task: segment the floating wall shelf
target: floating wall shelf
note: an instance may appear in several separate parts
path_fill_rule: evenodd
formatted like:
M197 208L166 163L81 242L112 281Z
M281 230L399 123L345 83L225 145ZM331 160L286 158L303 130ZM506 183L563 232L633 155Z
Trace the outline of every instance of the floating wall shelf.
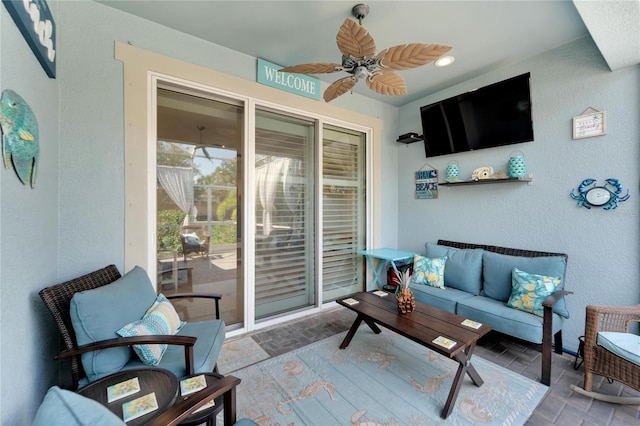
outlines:
M400 138L395 141L397 142L406 144L410 144L415 142L419 142L423 141L423 139L422 135L418 136L407 137L400 139Z
M441 182L437 184L440 186L460 186L469 185L488 184L511 183L527 183L530 187L533 183L533 177L525 177L523 178L511 178L489 179L472 180L449 182Z

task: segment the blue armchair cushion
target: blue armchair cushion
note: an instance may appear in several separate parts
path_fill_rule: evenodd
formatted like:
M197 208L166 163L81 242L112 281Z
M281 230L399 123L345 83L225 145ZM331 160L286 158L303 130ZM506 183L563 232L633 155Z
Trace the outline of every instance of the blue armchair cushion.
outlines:
M512 271L514 268L536 274L552 277L560 277L562 282L558 290L563 289L565 278L566 262L564 258L559 256L528 257L520 256L512 256L486 251L483 252L483 288L481 295L486 296L499 301L506 302L511 295L512 287ZM554 307L553 311L565 318L569 318L569 314L563 297Z
M156 294L149 278L142 267L136 266L124 276L110 284L98 288L77 293L73 297L70 304L70 315L78 346L119 337L116 331L129 323L141 319L156 299ZM132 353L130 347L117 347L85 353L81 358L83 367L90 382L118 371L130 360Z
M598 332L597 339L597 344L601 346L620 357L635 364L640 365L640 338L637 334L618 332Z
M52 386L47 392L43 401L39 407L33 422L31 426L92 426L96 425L105 426L122 426L124 422L104 406L96 401L82 396L73 392L61 389L56 386Z
M543 301L550 295L560 286L562 281L560 277L551 277L525 272L518 269L514 268L512 272L512 292L508 301L507 306L537 315L543 318Z
M431 243L426 243L426 257L432 258L439 257L447 257L444 275L444 283L445 287L449 287L464 291L473 295L479 295L482 288L482 263L483 249L461 249L439 245Z
M194 373L210 373L214 368L221 351L225 336L225 324L223 320L208 320L196 322L187 322L175 335L182 336L193 336L197 338L196 342L193 348L194 354ZM185 364L184 347L179 345L169 345L163 356L158 366L168 370L178 377L182 377L186 375ZM133 356L130 361L123 369L141 368L145 366L139 358Z
M181 321L171 302L162 294L159 294L153 305L148 309L143 318L126 325L117 331L118 335L125 337L155 335L174 335L186 323ZM163 355L167 348L167 344L145 344L143 345L134 345L133 349L144 364L152 366L158 365Z
M442 289L444 289L444 278L445 264L447 260L446 256L443 257L431 258L416 255L414 256L413 271L413 275L411 281L412 284L423 284Z

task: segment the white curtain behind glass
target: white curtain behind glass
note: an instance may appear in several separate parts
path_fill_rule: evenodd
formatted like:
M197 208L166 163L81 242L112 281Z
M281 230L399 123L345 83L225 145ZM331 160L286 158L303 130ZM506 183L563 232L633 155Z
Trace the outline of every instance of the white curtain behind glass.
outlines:
M194 200L193 180L194 176L192 168L157 165L157 174L159 182L168 195L176 204L185 215L184 224L188 226L190 218L189 212L193 206Z
M276 158L256 169L256 179L259 196L263 211L263 228L262 232L264 236L269 236L272 230L272 212L278 184L282 182L286 195L287 191L287 178L289 170L290 159L286 158ZM288 201L287 203L289 210L293 211L292 207Z

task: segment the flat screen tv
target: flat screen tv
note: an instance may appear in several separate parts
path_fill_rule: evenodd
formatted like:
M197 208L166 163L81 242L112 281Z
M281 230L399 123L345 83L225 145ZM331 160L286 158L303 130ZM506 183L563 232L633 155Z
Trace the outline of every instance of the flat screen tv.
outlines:
M462 94L420 108L426 157L430 157L519 143L534 141L530 92L530 73L521 75Z

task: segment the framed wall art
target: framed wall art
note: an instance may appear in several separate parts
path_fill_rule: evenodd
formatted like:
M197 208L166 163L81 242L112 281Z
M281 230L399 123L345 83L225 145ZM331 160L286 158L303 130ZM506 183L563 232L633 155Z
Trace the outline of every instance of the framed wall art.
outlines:
M607 130L606 111L601 111L594 109L596 108L589 107L582 112L580 116L573 117L573 139L579 139L605 135ZM592 112L588 113L586 112L592 109Z

